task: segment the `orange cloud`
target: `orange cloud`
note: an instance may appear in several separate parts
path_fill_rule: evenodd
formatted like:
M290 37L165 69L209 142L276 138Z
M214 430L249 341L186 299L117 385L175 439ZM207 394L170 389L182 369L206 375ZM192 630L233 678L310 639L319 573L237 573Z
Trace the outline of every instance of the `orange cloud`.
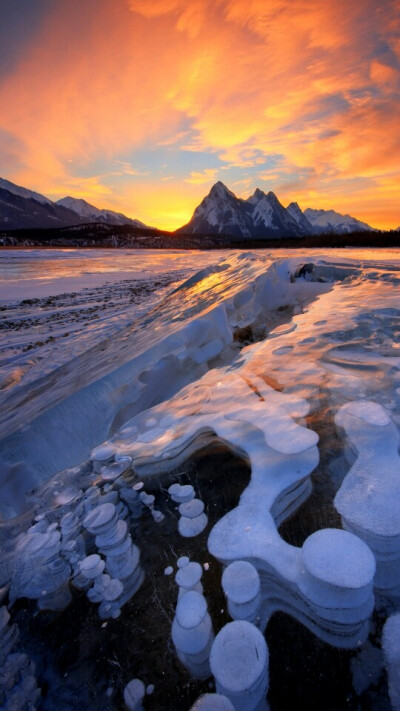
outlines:
M260 0L107 0L98 2L53 3L35 37L21 46L12 70L0 80L0 131L13 138L13 150L7 153L8 178L49 195L74 194L127 213L151 223L174 228L188 220L205 187L222 171L245 192L263 180L283 199L311 198L314 206L347 210L368 221L368 203L371 216L380 215L380 225L388 224L387 214L395 225L400 224L398 189L400 183L399 106L399 0L387 0L384 4L369 0ZM160 172L155 156L157 150L167 152L165 172ZM178 157L189 151L193 154L193 166ZM195 160L204 153L211 157L208 166Z

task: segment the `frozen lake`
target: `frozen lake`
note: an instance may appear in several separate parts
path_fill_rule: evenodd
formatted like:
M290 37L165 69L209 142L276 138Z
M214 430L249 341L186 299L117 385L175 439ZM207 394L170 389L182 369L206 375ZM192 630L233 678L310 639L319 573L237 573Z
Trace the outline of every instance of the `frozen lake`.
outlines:
M19 690L26 675L35 677L43 692L38 709L121 709L124 686L134 677L156 688L144 698L145 709L188 711L201 693L218 690L232 700L235 709L258 709L266 692L271 711L303 705L310 710L369 709L389 710L396 693L396 615L400 606L400 302L400 251L345 250L180 252L112 250L0 250L1 405L0 420L0 594L11 615L3 629L19 630L20 639L3 653ZM237 659L219 659L217 642L231 619L247 621L262 631L260 675L241 693L233 672ZM36 671L12 671L21 643ZM193 587L193 603L183 601Z

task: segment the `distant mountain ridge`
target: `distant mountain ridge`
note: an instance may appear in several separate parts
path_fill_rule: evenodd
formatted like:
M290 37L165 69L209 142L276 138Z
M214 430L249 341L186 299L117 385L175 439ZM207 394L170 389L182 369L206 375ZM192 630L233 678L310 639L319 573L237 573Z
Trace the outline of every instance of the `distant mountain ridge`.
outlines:
M285 208L272 191L266 193L257 188L248 199L239 198L219 180L196 208L191 219L187 224L175 231L176 235L207 235L219 238L230 237L237 239L275 239L330 234L343 235L361 231L375 231L369 225L349 215L343 215L333 210L315 210L309 207L303 212L295 201ZM137 220L111 210L97 208L84 200L69 196L54 202L42 195L0 177L0 230L63 228L90 223L98 223L113 226L130 226L136 229L150 230L154 229Z
M325 210L321 209L317 210L310 208L304 210L304 215L317 231L327 233L345 234L356 231L373 230L369 225L347 214L343 215L333 210Z
M265 193L257 188L251 197L246 200L236 197L220 180L211 189L209 193L196 208L190 221L175 232L179 234L224 234L246 238L264 238L299 237L307 235L330 233L342 234L357 231L373 231L370 226L348 215L342 215L332 210L327 211L306 209L303 213L297 203L293 202L285 209L273 192Z
M103 222L107 224L122 225L127 224L139 227L146 228L146 225L140 221L135 219L129 218L123 214L110 210L96 208L83 199L79 199L68 196L57 201L55 203L73 211L88 222Z
M101 210L80 199L69 197L64 198L55 202L40 194L15 184L0 177L0 230L33 229L59 228L88 223L104 223L112 225L129 225L137 228L150 229L140 221L110 210Z

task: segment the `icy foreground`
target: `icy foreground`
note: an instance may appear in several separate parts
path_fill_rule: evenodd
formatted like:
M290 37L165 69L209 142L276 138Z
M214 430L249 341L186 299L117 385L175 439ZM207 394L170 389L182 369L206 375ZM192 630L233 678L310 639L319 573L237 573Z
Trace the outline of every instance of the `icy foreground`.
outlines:
M92 626L127 624L138 604L150 580L155 580L152 615L161 614L163 675L175 679L170 663L171 642L182 679L193 678L190 694L171 680L176 709L189 709L213 676L218 697L208 693L193 708L266 709L266 692L271 709L287 709L269 665L277 638L271 633L276 612L299 622L324 649L352 650L346 673L353 681L344 694L390 709L380 647L381 625L400 606L400 476L399 447L400 361L399 254L342 253L283 256L265 252L216 254L210 264L179 285L131 325L108 333L94 349L80 352L58 372L50 362L48 373L30 368L5 391L8 416L3 418L2 469L1 580L3 602L26 636L20 605L30 599L29 610L48 610L60 620L84 605L94 607ZM139 672L126 653L117 682L92 675L99 691L90 707L117 709L125 686L134 678L156 687L143 701L143 708L170 709L151 661ZM196 476L196 453L211 451L217 440L249 466L250 476L241 487L229 473L225 491L237 490L235 506L219 498L218 468L209 467L207 489ZM42 675L50 685L42 700L43 708L51 708L52 685L57 686L57 670L48 676L42 656L33 648L36 673L31 689L40 688ZM392 700L399 670L395 635L387 633L384 641ZM340 708L326 687L317 698L305 687L309 708ZM151 659L151 635L140 657ZM316 515L310 519L309 502L317 495ZM158 600L168 588L168 612ZM302 654L296 661L299 677L304 676ZM16 654L4 643L4 660ZM258 662L246 669L251 650ZM249 655L242 655L243 645L249 645ZM205 557L204 571L196 559Z

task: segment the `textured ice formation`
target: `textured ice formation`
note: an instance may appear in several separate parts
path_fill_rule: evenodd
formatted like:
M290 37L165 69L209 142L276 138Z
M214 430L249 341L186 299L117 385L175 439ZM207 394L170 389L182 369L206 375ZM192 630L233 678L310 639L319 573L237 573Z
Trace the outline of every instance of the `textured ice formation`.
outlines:
M38 609L57 610L63 610L69 603L71 599L69 588L69 581L71 573L71 568L67 561L61 557L60 552L61 547L60 534L53 530L45 533L28 533L19 540L17 547L14 571L12 577L9 595L11 604L17 599L24 597L37 600Z
M324 639L338 646L354 646L367 636L369 616L373 608L372 584L374 562L364 544L360 544L365 555L360 554L358 569L364 584L338 582L338 586L306 571L302 550L286 544L277 533L277 525L301 504L311 491L308 477L318 463L317 434L298 423L295 418L303 418L309 411L309 404L297 394L278 392L262 378L256 352L255 363L250 356L241 367L234 369L228 367L208 372L194 385L188 386L166 404L162 403L130 421L129 426L150 435L143 438L147 441L121 439L117 433L110 444L120 453L132 456L134 468L142 475L167 470L181 461L204 442L204 435L213 433L249 459L252 471L250 484L242 494L238 508L225 515L216 525L210 534L208 546L211 553L225 564L244 559L254 564L260 573L262 584L262 619L264 624L275 609L283 609L293 614ZM194 513L199 514L201 506L194 497L193 487L173 484L168 491L177 503L182 502L180 512L194 508ZM315 545L328 550L343 546L342 531L328 531ZM346 534L347 556L359 542L351 534ZM337 554L337 565L340 572L347 563L347 558Z
M230 255L224 270L207 272L207 287L200 277L165 307L159 320L153 316L141 335L115 341L107 351L87 356L92 384L71 396L70 385L84 378L85 361L76 359L59 388L67 400L32 421L33 402L47 408L52 390L45 387L29 401L30 388L18 391L27 401L19 411L14 401L11 411L30 425L1 443L0 511L8 517L31 509L9 527L2 522L0 576L3 596L11 580L10 600L31 593L49 602L51 550L43 546L45 565L40 567L35 549L31 552L26 537L36 536L41 559L40 535L49 541L58 539L56 554L74 582L80 579L93 602L119 605L122 582L105 565L119 547L130 546L124 519L139 518L146 504L154 516L154 503L132 472L144 478L169 471L217 437L249 461L252 477L236 509L227 513L210 534L209 548L227 566L223 580L231 616L241 619L247 605L257 607L254 622L263 630L274 610L285 610L330 644L347 647L356 646L365 639L371 606L374 562L361 537L373 550L377 563L377 588L394 596L400 584L397 499L399 401L398 308L398 264L385 274L383 258L375 256L374 273L360 255L357 264L339 256L328 261L314 255L312 266L296 255L269 265L271 257L241 254L238 258ZM338 434L357 455L345 480L344 452L328 467L340 489L336 500L347 532L330 529L315 532L300 549L283 542L276 527L301 505L311 490L309 476L318 463L317 436L312 431L313 419L332 429L332 411L338 410ZM245 583L245 601L229 578L230 566L250 565L260 580L260 604L250 583ZM114 506L118 519L110 518L110 531L91 533L81 525L88 513L103 505ZM199 506L192 485L174 484L170 493L181 514ZM38 488L44 476L57 469L63 455L75 463L90 455L90 461ZM91 565L83 562L98 549L96 576L90 577ZM178 562L178 572L194 569L185 555ZM183 579L179 594L182 599L194 591ZM341 285L329 285L309 279L342 279ZM25 491L34 488L26 505L20 501ZM128 552L115 565L119 576ZM194 592L201 583L195 563ZM291 307L281 315L270 311L282 306ZM248 342L265 339L239 350L239 343ZM107 437L111 439L92 450L95 444ZM291 324L279 325L293 313ZM204 502L211 512L212 498Z
M258 628L245 620L230 622L222 628L216 637L211 650L210 659L211 670L216 682L216 688L217 692L227 697L238 711L267 711L269 707L266 701L266 696L269 682L268 661L268 650L266 642Z
M336 425L345 430L351 444L356 449L357 458L344 480L335 498L335 506L341 515L344 527L361 537L373 551L377 562L375 584L377 588L391 595L400 596L400 459L398 450L400 439L398 430L388 413L379 403L366 400L348 402L340 408L335 418Z
M5 606L0 608L0 707L6 711L35 711L37 702L41 693L37 686L35 675L35 666L24 653L12 652L18 640L18 629L16 624L9 624L10 615Z
M400 612L388 618L383 629L382 641L386 665L389 689L389 693L393 711L400 711Z
M207 678L210 674L209 658L211 646L214 637L211 619L208 613L206 600L201 593L191 590L181 596L178 601L172 627L172 639L176 649L178 657L182 663L191 673L195 677L200 679Z

